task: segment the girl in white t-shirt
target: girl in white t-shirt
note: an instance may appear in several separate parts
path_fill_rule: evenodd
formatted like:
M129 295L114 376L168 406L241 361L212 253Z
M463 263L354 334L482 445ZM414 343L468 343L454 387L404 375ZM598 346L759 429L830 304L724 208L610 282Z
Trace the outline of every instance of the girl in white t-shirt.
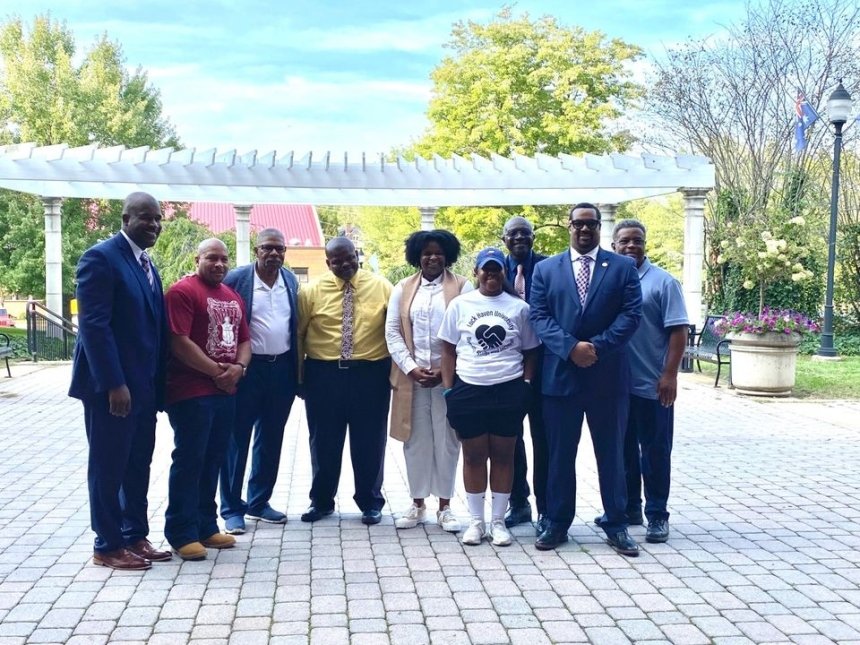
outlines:
M447 418L461 440L464 460L463 474L471 520L462 538L463 544L477 545L488 535L494 545L503 546L511 544L511 536L504 524L504 515L509 500L513 476L514 449L531 396L530 381L534 374L536 355L534 351L539 342L529 322L529 305L517 296L505 279L503 253L497 248L486 248L478 254L475 267L478 289L452 300L446 312L438 335L442 342L442 379L447 405ZM484 516L485 493L488 481L488 459L490 463L489 480L492 497L492 514L490 532L486 531Z

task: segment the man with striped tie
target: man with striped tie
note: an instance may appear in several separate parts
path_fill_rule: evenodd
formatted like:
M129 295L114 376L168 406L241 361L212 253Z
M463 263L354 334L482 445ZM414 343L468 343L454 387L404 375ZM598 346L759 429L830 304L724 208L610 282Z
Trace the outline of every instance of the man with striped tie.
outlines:
M88 249L79 262L76 276L79 311L79 334L75 349L72 378L69 395L82 400L89 448L88 483L92 529L96 533L93 562L97 565L126 570L150 569L152 561L171 560L170 552L155 549L147 538L149 531L147 501L151 462L155 441L156 411L163 408L164 379L167 348L166 319L160 278L146 251L154 245L161 231L161 210L157 201L149 194L135 191L125 199L122 214L122 229L118 234Z
M381 492L390 398L389 378L391 362L385 338L385 320L388 303L393 287L385 278L360 268L356 248L347 237L335 237L326 244L326 262L331 272L315 283L299 291L299 347L304 356L302 384L306 407L313 477L310 495L311 505L301 517L303 522L314 522L333 513L340 475L342 454L348 427L355 488L354 500L362 512L362 522L369 525L379 523L385 501Z
M531 221L519 215L509 219L504 226L502 239L509 252L505 260L505 270L508 281L513 285L519 296L528 302L531 290L532 277L535 265L547 257L533 251L534 231ZM545 503L547 468L547 452L542 410L540 375L541 368L538 362L532 388L533 394L528 415L533 455L532 480L538 514L537 534L542 533L546 512ZM505 518L506 526L512 527L532 520L532 511L529 501L530 490L527 478L528 469L523 434L518 437L515 447L513 483L508 511Z

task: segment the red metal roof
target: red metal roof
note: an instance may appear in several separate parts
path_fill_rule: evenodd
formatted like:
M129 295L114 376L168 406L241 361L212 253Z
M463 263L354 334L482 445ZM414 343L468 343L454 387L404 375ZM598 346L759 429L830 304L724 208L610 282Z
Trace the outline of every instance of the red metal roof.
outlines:
M315 208L311 205L289 204L255 204L251 210L250 223L252 232L268 228L277 228L283 232L288 246L299 246L322 247L324 242L319 220ZM235 213L232 203L195 202L190 204L189 213L190 218L204 225L216 234L235 229Z

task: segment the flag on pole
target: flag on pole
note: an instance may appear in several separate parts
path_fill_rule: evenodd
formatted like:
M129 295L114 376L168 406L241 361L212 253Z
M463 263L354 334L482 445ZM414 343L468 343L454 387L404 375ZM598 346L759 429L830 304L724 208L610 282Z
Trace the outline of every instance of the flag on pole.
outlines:
M806 130L820 117L812 106L808 103L803 92L799 88L798 90L795 107L796 111L795 134L795 152L801 152L807 148Z

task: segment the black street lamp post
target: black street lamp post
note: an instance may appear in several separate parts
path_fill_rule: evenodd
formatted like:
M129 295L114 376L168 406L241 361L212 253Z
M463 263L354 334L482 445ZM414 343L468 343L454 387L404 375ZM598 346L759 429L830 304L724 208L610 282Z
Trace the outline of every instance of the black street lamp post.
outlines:
M827 276L823 325L820 341L820 347L816 355L826 358L837 358L838 354L834 346L833 329L833 313L834 279L836 256L836 231L838 219L838 198L840 178L840 163L842 144L842 134L843 126L848 120L851 109L852 101L850 94L844 88L840 79L836 88L830 96L827 103L829 120L834 127L835 138L834 143L832 187L831 195L828 246Z

